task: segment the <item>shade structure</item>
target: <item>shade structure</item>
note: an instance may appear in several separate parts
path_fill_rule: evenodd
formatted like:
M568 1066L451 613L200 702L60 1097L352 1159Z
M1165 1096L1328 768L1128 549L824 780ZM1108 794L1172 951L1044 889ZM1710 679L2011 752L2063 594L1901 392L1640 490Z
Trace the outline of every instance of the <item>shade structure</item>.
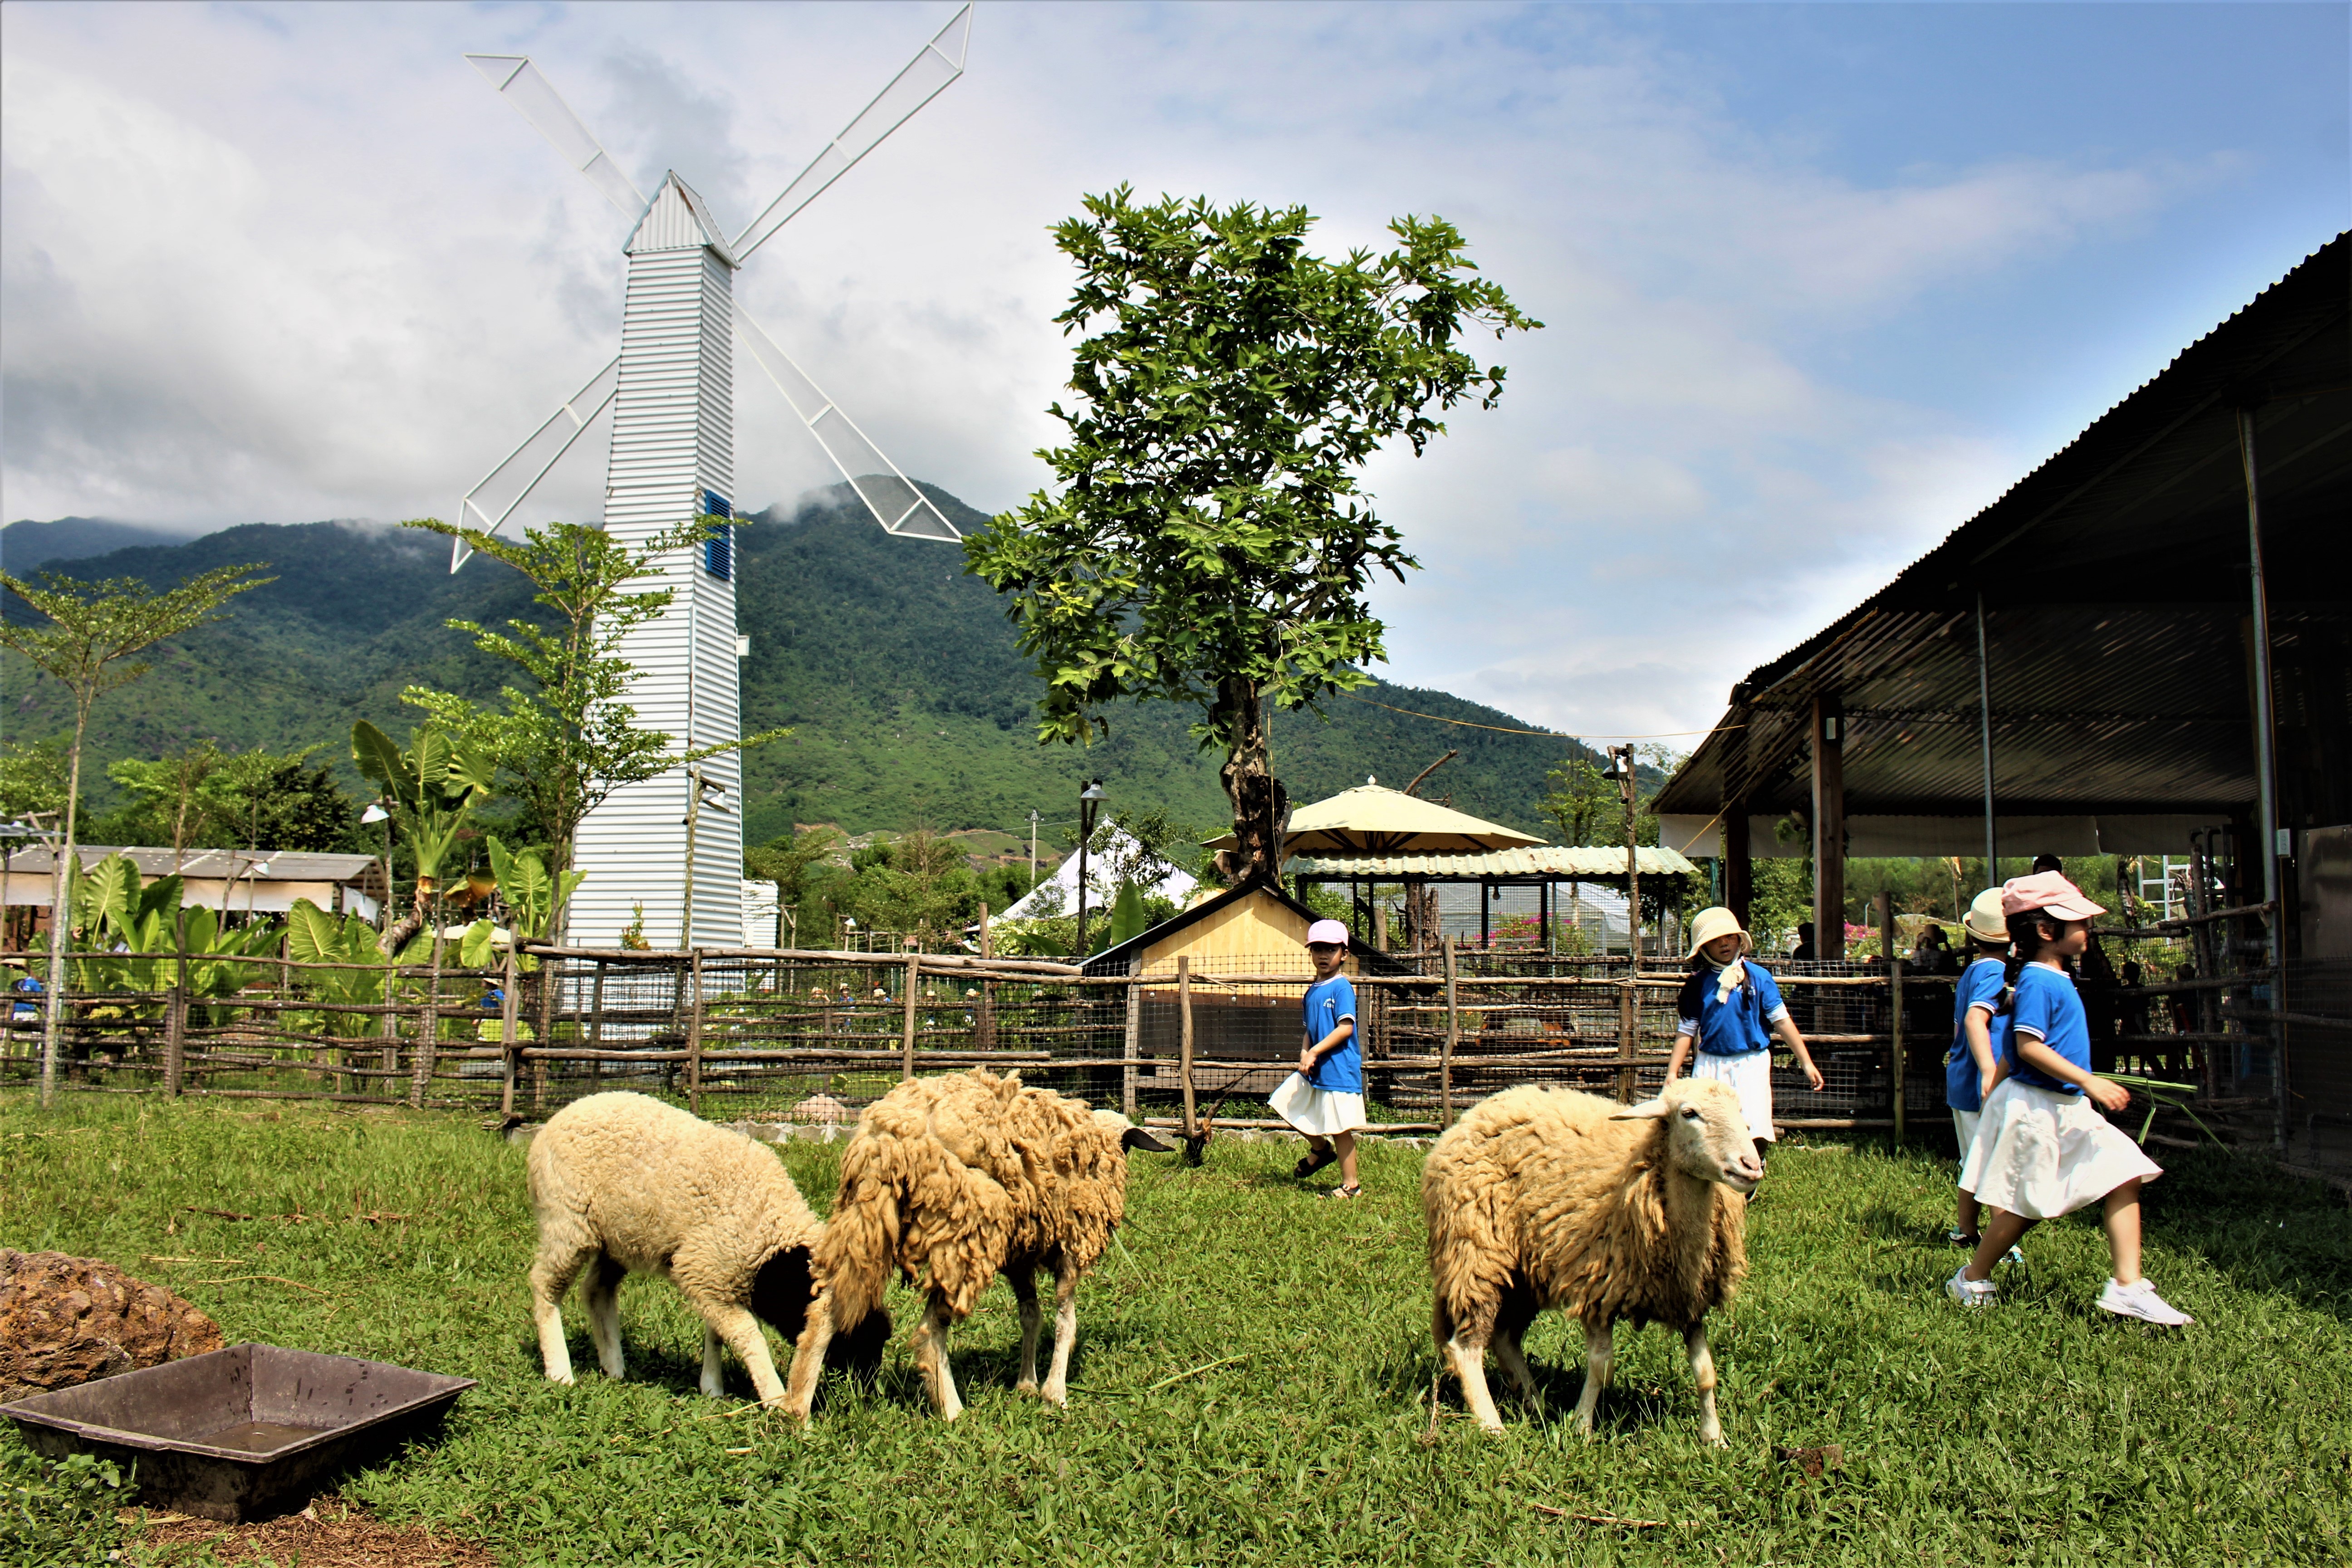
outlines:
M1625 878L1626 856L1623 847L1598 846L1563 847L1539 845L1482 852L1360 855L1328 853L1298 857L1289 868L1296 875L1311 879L1389 881L1408 879L1429 880L1605 881ZM1643 846L1636 849L1636 870L1643 878L1696 873L1699 868L1675 848Z
M1494 850L1540 844L1539 838L1390 788L1369 784L1294 810L1283 840L1286 856L1458 853ZM1211 848L1233 847L1237 840L1230 832L1208 842Z

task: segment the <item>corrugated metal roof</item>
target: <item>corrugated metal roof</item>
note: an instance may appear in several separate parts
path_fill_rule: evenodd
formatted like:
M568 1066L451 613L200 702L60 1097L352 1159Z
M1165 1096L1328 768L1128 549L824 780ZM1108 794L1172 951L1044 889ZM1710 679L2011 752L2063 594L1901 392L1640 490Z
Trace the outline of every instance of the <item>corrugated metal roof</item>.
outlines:
M1538 846L1471 853L1303 856L1289 862L1287 874L1310 877L1399 879L1407 877L1474 879L1500 877L1546 877L1597 880L1625 875L1625 850L1621 847L1570 847ZM1636 849L1636 868L1642 876L1696 873L1697 867L1671 847L1642 847Z
M1846 714L1843 764L1847 815L1955 815L1981 806L1976 605L1985 604L1997 792L2002 814L2241 809L2254 798L2252 720L2244 625L2249 601L2248 529L2236 411L2253 408L2274 646L2336 644L2352 632L2342 558L2352 499L2352 236L2340 236L2198 342L1867 601L1735 687L1728 713L1660 793L1658 810L1704 816L1743 796L1754 813L1809 808L1811 707L1817 696L1837 700Z
M177 873L191 880L234 877L240 880L352 883L361 880L378 861L372 855L264 850L190 849L180 853ZM174 852L169 847L77 845L76 856L86 873L100 860L117 854L128 856L146 878L156 878L174 873ZM50 847L37 845L19 848L7 856L7 872L10 877L52 876L55 862Z

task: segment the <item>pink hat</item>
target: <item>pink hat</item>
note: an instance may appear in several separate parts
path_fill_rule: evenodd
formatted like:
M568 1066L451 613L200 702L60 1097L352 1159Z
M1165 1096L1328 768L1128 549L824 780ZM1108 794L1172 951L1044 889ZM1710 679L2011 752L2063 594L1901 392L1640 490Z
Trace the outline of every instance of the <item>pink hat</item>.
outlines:
M2061 921L2087 920L2108 911L2090 899L2060 871L2050 871L2011 879L2003 884L2001 904L2004 918L2028 912L2042 912Z
M1325 919L1315 921L1310 926L1306 939L1308 945L1333 945L1344 948L1349 947L1349 934L1346 926L1337 920Z

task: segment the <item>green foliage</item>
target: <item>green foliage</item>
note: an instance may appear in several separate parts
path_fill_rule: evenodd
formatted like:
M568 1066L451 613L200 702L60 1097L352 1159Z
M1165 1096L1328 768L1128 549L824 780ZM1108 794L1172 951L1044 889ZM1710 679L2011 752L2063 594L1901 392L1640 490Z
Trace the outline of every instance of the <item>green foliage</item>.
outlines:
M496 758L470 737L456 738L432 720L415 728L409 747L402 749L373 723L361 720L352 729L352 756L362 773L382 789L413 857L420 894L429 894L441 879L442 865L478 806L488 799L496 784Z
M1441 218L1402 217L1389 226L1401 247L1379 257L1360 249L1336 264L1304 249L1314 219L1302 208L1213 207L1204 200L1135 204L1124 185L1056 227L1056 245L1078 265L1080 281L1057 321L1070 333L1108 323L1078 343L1070 384L1081 403L1049 409L1068 429L1069 444L1043 452L1063 490L1041 493L965 542L969 568L994 587L1046 688L1037 721L1039 740L1084 741L1107 727L1106 709L1130 699L1165 700L1198 710L1197 742L1226 753L1225 784L1248 866L1265 873L1280 794L1268 776L1262 703L1295 710L1368 683L1362 666L1384 658L1382 626L1362 599L1374 572L1402 577L1415 563L1357 485L1358 470L1384 442L1402 435L1417 456L1444 426L1431 416L1467 398L1492 408L1503 390L1503 368L1483 367L1454 341L1474 325L1501 332L1538 327L1474 268L1460 233Z
M1149 927L1142 892L1134 882L1121 882L1112 909L1106 946L1117 946L1139 935Z
M0 821L22 820L28 813L62 814L68 796L70 763L68 737L55 736L33 742L15 738L0 743Z
M75 1568L118 1560L123 1531L118 1514L134 1501L131 1469L89 1453L75 1453L57 1461L41 1458L20 1442L0 1443L0 1538L7 1548L0 1562L29 1568Z
M1548 791L1540 803L1540 810L1555 828L1559 844L1574 847L1622 841L1622 805L1617 785L1608 779L1601 763L1589 757L1571 757L1547 773Z
M177 754L153 761L124 759L109 765L108 775L132 796L132 801L93 826L107 841L129 845L170 845L173 848L244 847L327 852L352 849L357 837L357 811L327 766L310 763L324 743L312 744L281 755L258 749L242 753L225 751L206 739Z
M1083 1280L1068 1409L1013 1392L1020 1323L1009 1290L992 1285L951 1343L968 1413L951 1426L929 1416L906 1339L921 1297L894 1289L898 1331L876 1386L829 1376L808 1430L759 1411L731 1355L723 1403L698 1395L702 1324L672 1285L635 1277L618 1294L628 1379L600 1375L576 1297L564 1310L578 1384L545 1382L520 1289L536 1246L521 1147L483 1134L473 1117L70 1095L53 1117L0 1100L12 1245L107 1258L194 1298L226 1335L475 1376L441 1436L349 1473L342 1494L390 1524L482 1541L502 1562L1735 1564L2324 1563L2352 1555L2352 1391L2329 1370L2352 1354L2352 1216L2324 1190L2258 1158L2172 1152L2149 1217L2146 1269L2200 1324L2169 1335L2108 1320L2089 1306L2108 1263L2095 1213L2038 1226L1997 1308L1962 1314L1943 1300L1952 1160L1881 1143L1788 1141L1773 1152L1770 1198L1748 1212L1750 1277L1710 1325L1728 1450L1704 1448L1679 1336L1623 1327L1595 1440L1573 1432L1583 1347L1574 1321L1547 1312L1527 1335L1541 1403L1505 1400L1506 1440L1479 1435L1444 1377L1435 1427L1418 1150L1366 1139L1361 1201L1335 1205L1287 1179L1297 1144L1212 1142L1204 1168L1134 1156L1119 1244ZM794 1142L776 1153L820 1215L831 1211L842 1145ZM0 1486L54 1485L11 1426L0 1430ZM1809 1479L1775 1449L1835 1443L1844 1465ZM111 1488L54 1525L110 1529Z
M288 957L300 963L352 966L297 972L297 982L316 1000L342 1005L377 1005L385 1001L391 968L373 927L354 912L339 920L307 899L297 900L289 915L286 938ZM289 1014L289 1027L350 1038L375 1034L378 1021L372 1016L323 1012Z
M172 874L145 886L135 862L126 856L112 854L84 871L77 856L68 858L68 906L73 911L74 951L68 959L75 989L92 992L139 992L160 994L177 982L177 958L132 955L176 953L184 939L191 996L226 998L254 981L260 971L248 961L276 952L278 929L263 921L231 928L211 906L184 903L184 879ZM154 1016L160 1003L137 1009L143 1016Z
M498 889L515 942L547 940L551 935L555 918L587 874L569 869L551 879L541 858L533 850L510 851L499 837L492 834L486 841Z

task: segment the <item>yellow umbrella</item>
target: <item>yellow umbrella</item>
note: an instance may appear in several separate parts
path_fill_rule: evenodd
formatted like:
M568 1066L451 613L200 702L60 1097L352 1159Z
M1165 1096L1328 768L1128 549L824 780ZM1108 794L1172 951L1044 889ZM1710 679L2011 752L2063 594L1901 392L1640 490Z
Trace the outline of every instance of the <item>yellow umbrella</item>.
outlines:
M1370 784L1343 791L1335 796L1294 809L1283 843L1286 855L1334 854L1437 853L1495 850L1542 843L1538 838L1392 789ZM1237 843L1231 832L1207 842L1210 848L1226 848Z

